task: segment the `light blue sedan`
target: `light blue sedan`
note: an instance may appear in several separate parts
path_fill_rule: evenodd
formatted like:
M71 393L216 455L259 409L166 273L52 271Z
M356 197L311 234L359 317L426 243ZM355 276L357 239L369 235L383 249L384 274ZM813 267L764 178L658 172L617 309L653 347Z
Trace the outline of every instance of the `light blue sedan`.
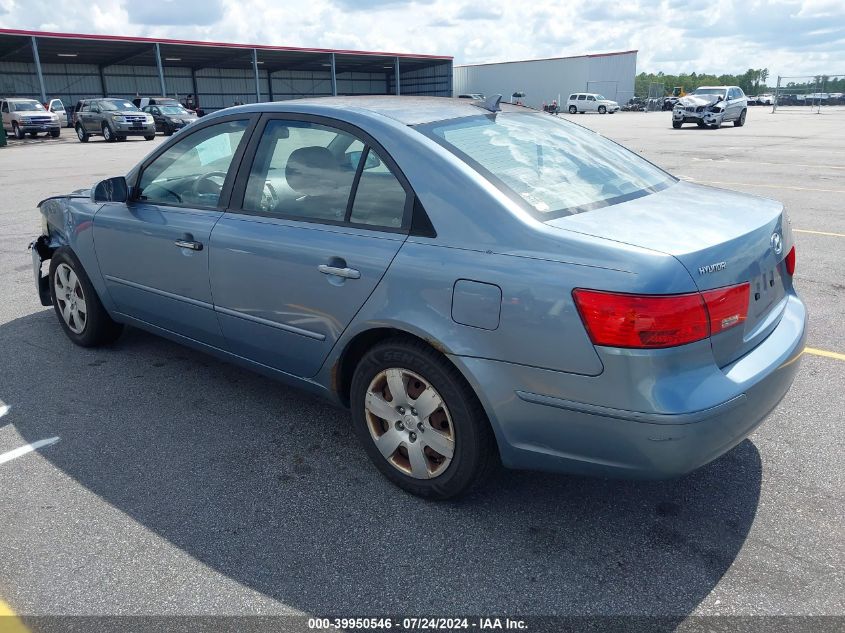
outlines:
M483 480L495 466L643 478L679 476L715 459L748 436L785 395L795 376L805 341L806 311L793 286L795 255L792 232L781 203L685 183L589 129L523 107L456 99L402 97L349 97L242 106L208 115L155 150L126 176L40 203L45 228L31 249L41 303L53 306L67 337L83 347L113 343L126 325L142 328L324 396L352 410L352 427L379 471L410 493L433 498L456 497Z

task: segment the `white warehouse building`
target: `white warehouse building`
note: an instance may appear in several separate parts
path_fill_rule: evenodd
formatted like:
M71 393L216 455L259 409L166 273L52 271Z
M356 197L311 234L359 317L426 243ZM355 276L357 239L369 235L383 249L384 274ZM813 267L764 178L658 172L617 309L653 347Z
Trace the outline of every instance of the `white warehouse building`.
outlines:
M576 92L598 93L622 105L634 96L637 50L532 60L453 66L453 96L472 93L481 93L486 95L503 94L503 101L511 99L511 95L516 92L526 94L521 100L525 105L538 108L556 99L561 99L564 105L569 94Z

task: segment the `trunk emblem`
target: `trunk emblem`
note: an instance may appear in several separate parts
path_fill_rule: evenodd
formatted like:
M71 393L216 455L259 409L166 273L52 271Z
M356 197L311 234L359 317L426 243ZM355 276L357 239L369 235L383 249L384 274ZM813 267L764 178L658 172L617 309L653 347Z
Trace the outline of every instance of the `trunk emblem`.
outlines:
M776 255L780 255L782 253L783 247L781 235L776 232L771 235L771 245L773 250Z
M725 260L720 262L699 267L698 271L700 275L703 275L724 270L725 270L727 264Z

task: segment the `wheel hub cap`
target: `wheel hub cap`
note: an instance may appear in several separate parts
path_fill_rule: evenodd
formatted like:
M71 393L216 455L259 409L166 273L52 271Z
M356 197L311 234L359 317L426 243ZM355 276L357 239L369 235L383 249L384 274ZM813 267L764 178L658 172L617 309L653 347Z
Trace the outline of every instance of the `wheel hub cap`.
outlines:
M448 467L454 455L455 435L451 417L443 399L430 383L420 376L406 369L390 368L376 375L368 388L365 401L365 414L370 435L383 457L395 468L405 474L418 479L429 479L441 475Z

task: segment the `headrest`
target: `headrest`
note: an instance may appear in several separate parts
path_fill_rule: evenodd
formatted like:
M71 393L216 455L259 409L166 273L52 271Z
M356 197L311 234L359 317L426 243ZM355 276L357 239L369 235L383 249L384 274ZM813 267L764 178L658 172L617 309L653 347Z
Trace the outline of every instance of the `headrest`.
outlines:
M336 194L348 186L347 179L336 158L327 148L318 146L298 148L291 153L286 166L285 175L289 186L298 193L309 196L323 196Z

